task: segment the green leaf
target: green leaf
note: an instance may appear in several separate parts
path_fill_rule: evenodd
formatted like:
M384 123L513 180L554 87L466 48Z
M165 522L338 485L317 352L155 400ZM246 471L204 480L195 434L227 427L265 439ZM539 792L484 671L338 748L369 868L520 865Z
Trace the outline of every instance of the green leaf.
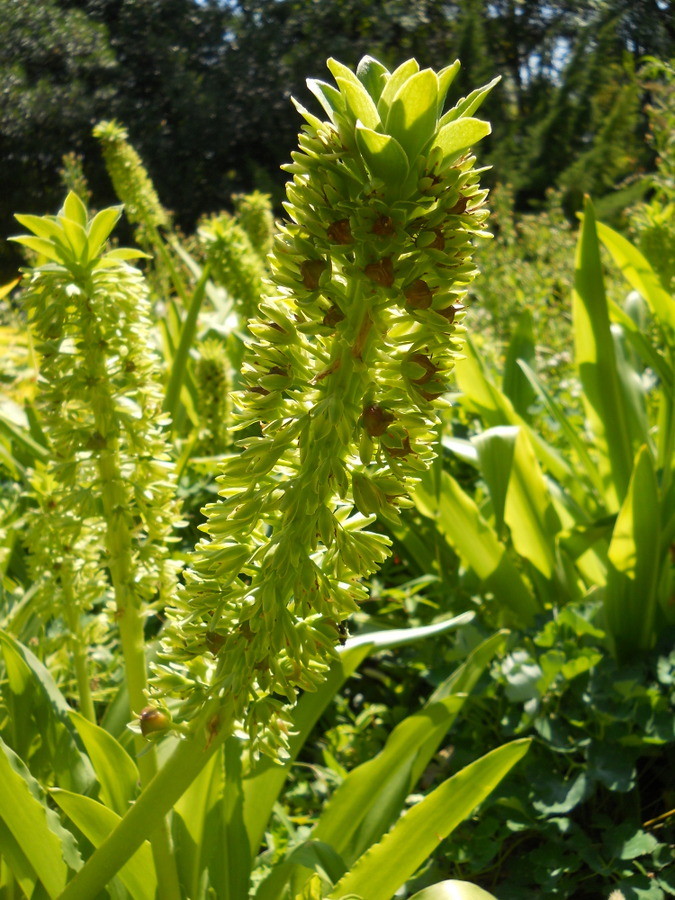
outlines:
M650 650L657 639L656 629L658 604L657 593L662 567L667 562L661 546L658 484L652 456L644 446L638 453L628 491L616 521L608 553L610 564L604 598L605 620L620 656L629 655L639 650Z
M384 65L372 57L368 56L364 56L359 63L357 68L356 75L368 92L368 93L376 105L379 100L383 90L390 76L389 72Z
M120 821L120 817L104 806L88 797L58 789L52 789L51 795L62 810L96 848L100 846ZM149 841L145 841L141 846L118 871L117 875L135 900L155 900L157 885L157 878Z
M23 245L43 256L57 262L63 262L63 254L52 241L41 237L25 236L18 236L16 237L10 237L9 240Z
M404 150L394 137L376 132L357 122L356 131L356 143L367 167L373 177L382 179L389 186L393 187L402 184L407 177L409 169L408 160Z
M86 231L84 227L78 223L67 218L62 219L64 234L70 248L71 248L74 258L78 262L86 262L88 253L88 243Z
M78 225L83 229L86 229L88 216L86 207L78 195L74 191L70 191L67 196L62 210L60 215L65 217L69 220Z
M577 249L573 307L575 358L584 390L583 397L587 414L596 438L596 445L605 463L600 472L606 480L605 497L610 509L616 509L624 499L629 483L633 457L626 409L623 402L619 381L614 344L610 330L609 316L592 204L587 201Z
M431 731L436 735L436 749L467 697L452 695L440 701L427 706L404 720L392 731L382 751L375 757L350 772L333 794L324 809L311 837L328 843L344 858L348 865L378 839L399 815L407 797L414 787L411 778L412 769L421 747L426 745Z
M322 81L314 79L307 79L307 87L319 101L332 122L337 126L337 116L345 113L345 99L340 92L334 87Z
M42 238L51 239L57 238L62 240L63 236L63 230L60 224L53 217L47 216L40 216L24 214L15 214L17 221L37 236Z
M462 118L444 125L440 128L437 135L432 144L432 148L438 147L442 150L444 160L454 159L476 143L491 133L490 123L474 118Z
M443 109L449 88L460 70L461 64L459 60L455 60L452 64L444 68L438 72L438 103L437 112L438 118L442 116Z
M494 896L481 888L475 885L465 881L455 880L447 880L426 888L414 895L410 900L497 900Z
M520 740L508 744L489 753L451 777L403 816L381 842L365 853L329 895L330 900L337 900L351 893L373 900L391 900L398 889L430 855L444 837L451 833L484 800L528 750L530 740Z
M405 82L412 76L419 71L419 65L415 59L411 58L404 62L392 73L383 90L380 98L378 102L378 111L382 120L386 120L390 106L393 101L396 94Z
M462 117L470 117L480 106L486 97L501 79L500 75L486 85L473 91L465 98L461 100L450 110L442 117L439 123L441 127Z
M492 591L498 599L499 604L511 613L515 621L522 623L530 623L541 609L539 603L508 556L506 549L490 526L484 519L473 499L469 497L448 473L444 471L437 491L428 474L423 475L413 498L419 511L434 520L439 531L443 534L463 560L484 583L485 591Z
M101 258L102 260L127 261L126 260L142 258L151 259L151 255L134 248L117 248L108 252Z
M602 223L597 223L598 236L609 252L631 286L643 296L656 320L672 334L675 330L675 301L661 285L660 280L647 260L640 251L621 235Z
M411 164L424 146L431 140L436 130L439 85L436 73L428 68L413 75L400 87L391 104L385 124L386 131L394 137L403 148Z
M72 710L70 716L84 744L101 787L100 794L102 802L121 817L126 813L137 792L139 779L138 769L126 751L110 733Z
M94 772L86 755L79 750L77 734L69 718L70 708L47 670L31 651L4 632L0 631L0 645L6 662L10 691L18 698L32 690L32 708L25 710L25 716L32 716L40 731L44 752L48 753L59 783L81 791L88 791L94 783Z
M355 121L359 120L367 127L374 129L381 127L381 122L375 105L365 88L356 78L352 81L337 76L336 81L346 101L346 108Z
M555 565L554 538L560 530L560 522L553 506L547 484L540 469L534 453L524 431L519 430L516 437L514 454L506 501L505 520L510 530L514 547L521 556L527 559L548 579L552 577Z
M532 312L527 308L521 315L508 347L505 361L502 388L505 395L510 399L517 414L527 418L529 408L536 397L536 393L532 385L526 377L520 365L523 362L529 366L533 366L535 362L535 342L532 324Z
M90 256L92 259L97 256L101 248L112 232L120 218L123 208L122 206L108 208L98 212L91 222L88 229Z
M60 823L57 814L47 808L42 789L16 754L0 739L0 817L13 837L21 852L45 888L50 898L56 898L66 885L68 867L65 860L69 859L74 868L81 865L74 838ZM25 868L20 877L28 878ZM0 845L0 851L5 852L5 848Z

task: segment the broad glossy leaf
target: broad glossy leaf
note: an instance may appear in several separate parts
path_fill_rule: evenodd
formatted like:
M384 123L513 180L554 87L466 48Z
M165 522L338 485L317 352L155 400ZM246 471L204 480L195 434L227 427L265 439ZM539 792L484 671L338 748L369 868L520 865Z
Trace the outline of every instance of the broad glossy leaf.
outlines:
M11 692L19 696L27 690L33 691L34 707L26 712L32 715L41 732L44 751L49 753L59 783L83 792L89 790L94 782L94 773L90 762L78 746L79 738L75 729L69 718L70 708L47 670L31 651L4 632L0 631L0 648L4 656L9 676Z
M16 839L4 821L0 817L0 854L4 860L4 864L26 897L33 897L36 886L40 883L38 877L21 845ZM3 886L2 881L0 881L0 890Z
M16 214L15 217L19 223L39 237L49 239L57 237L62 240L63 234L62 229L58 222L52 217L26 214Z
M83 229L87 227L87 210L84 204L76 192L70 191L67 196L60 214L77 224Z
M351 893L373 900L391 900L398 889L430 855L443 838L452 832L484 800L528 750L530 740L518 740L492 751L447 780L419 803L406 812L381 842L365 853L329 895L330 900L337 900Z
M675 301L662 286L658 277L647 260L639 250L624 237L604 224L598 222L597 227L598 236L609 252L631 286L641 294L647 302L656 320L672 334L675 330Z
M419 65L415 59L411 58L400 65L391 75L385 86L378 103L378 111L382 120L386 120L389 108L396 94L403 84L412 76L419 71Z
M422 890L414 895L410 900L498 900L494 896L476 885L470 883L465 881L455 880L447 880L431 886Z
M89 225L88 231L90 255L93 259L99 252L101 248L112 232L122 213L122 206L108 208L98 212Z
M439 529L465 563L470 566L484 583L486 589L494 593L507 616L509 612L514 620L521 623L531 622L541 609L539 603L517 569L511 561L504 546L492 528L482 516L475 502L448 473L443 472L439 491L435 490L427 473L423 476L413 498L419 511L433 519Z
M121 817L126 813L138 790L139 774L136 765L127 752L110 733L72 710L70 716L84 744L99 782L101 801Z
M121 818L106 807L90 798L67 791L53 789L50 794L63 811L96 848L103 843L119 822ZM155 900L157 885L157 878L149 841L145 841L141 846L119 870L117 875L135 900Z
M657 592L662 566L667 562L661 544L658 484L652 456L644 446L638 453L628 491L616 521L608 553L610 564L604 598L606 624L620 656L629 656L636 651L652 649L657 637L655 629L658 609Z
M88 242L85 228L77 222L66 218L62 219L64 235L72 251L73 257L77 262L86 262L88 255Z
M403 183L407 177L409 169L408 160L404 150L395 138L372 130L361 123L357 123L356 130L356 143L367 167L373 177L381 179L393 187L397 186Z
M449 88L460 70L461 65L459 60L455 60L452 64L444 68L438 72L438 105L437 112L438 118L442 116L443 109Z
M61 824L55 812L47 807L42 789L19 758L0 738L0 816L29 864L45 888L50 898L56 898L65 887L68 869L65 859L69 858L73 868L79 867L81 863L74 838ZM22 877L27 878L28 874L24 868Z
M376 129L382 125L375 105L365 88L356 78L355 81L347 80L341 77L337 77L336 82L346 100L346 106L355 121L360 120L368 128Z
M421 747L425 746L430 732L436 733L436 748L467 697L453 695L428 706L402 721L391 733L382 751L375 757L350 772L333 794L324 809L312 834L313 838L330 844L345 860L348 865L382 835L400 813L408 794L412 791L411 772Z
M151 255L134 248L116 248L106 253L102 258L102 260L124 261L134 259L144 258L148 259L152 258Z
M12 241L23 245L43 256L53 261L62 262L64 257L62 251L50 240L41 237L25 236L19 236L8 238Z
M340 91L331 85L319 80L313 79L307 79L307 86L318 100L329 117L333 124L337 124L336 115L345 113L345 100Z
M382 63L370 56L364 56L359 63L357 68L356 75L368 92L373 101L377 103L390 76L390 73Z
M411 163L422 149L434 135L436 127L439 88L437 74L430 69L425 69L411 76L399 89L392 102L386 120L386 131L394 137L402 147Z
M516 439L521 429L517 426L497 426L487 429L472 439L471 443L475 447L480 471L488 487L495 521L495 528L498 535L503 533L505 507L515 452Z
M491 133L491 127L488 122L473 118L462 118L442 126L433 142L432 147L440 147L444 159L455 158L479 141Z
M628 419L619 381L614 344L610 330L609 316L592 203L587 201L577 249L573 307L575 360L584 390L583 397L587 415L595 436L597 449L605 463L600 472L606 480L605 497L611 512L621 504L628 488L633 459Z

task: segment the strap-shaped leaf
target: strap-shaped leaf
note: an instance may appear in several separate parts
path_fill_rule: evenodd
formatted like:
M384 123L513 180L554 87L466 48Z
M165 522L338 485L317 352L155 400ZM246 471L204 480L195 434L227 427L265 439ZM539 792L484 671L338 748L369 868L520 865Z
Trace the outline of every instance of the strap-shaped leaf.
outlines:
M358 78L364 86L375 103L379 101L383 90L391 74L382 63L370 56L364 56L359 63L356 73Z
M139 777L138 769L128 753L110 733L72 710L70 716L84 744L101 787L101 801L120 816L126 813L137 792Z
M61 213L67 219L77 224L82 228L86 228L88 219L86 207L76 192L70 191L67 196Z
M121 818L106 807L90 798L67 791L53 789L50 794L63 811L96 848L103 843L119 822ZM150 845L146 840L118 871L118 876L134 900L155 900L157 885L157 878Z
M452 64L442 69L438 74L438 103L437 114L440 119L449 89L460 69L461 65L460 60L455 60Z
M56 898L66 885L68 867L65 860L69 859L73 869L82 865L73 836L61 824L56 814L48 808L41 788L20 759L0 738L0 817L21 851L25 859L43 885L50 898ZM20 873L22 878L28 878L28 873L24 867ZM6 848L0 844L0 853L6 853ZM0 830L0 840L4 834Z
M89 251L92 259L96 256L118 222L122 212L122 206L106 208L98 212L91 222L88 229L89 245Z
M345 100L340 91L331 85L316 79L308 79L306 83L308 88L318 100L333 123L337 125L337 114L344 114L346 105Z
M457 105L447 112L440 120L439 125L442 126L461 117L469 117L478 109L486 97L501 79L500 75L486 85L473 91L465 98L459 101Z
M402 817L382 841L362 856L346 876L338 882L329 896L329 900L336 900L351 894L374 900L391 900L398 889L430 855L443 838L452 832L492 791L510 770L527 753L530 740L518 740L510 743L487 754L448 779Z
M336 81L345 100L347 109L354 121L359 120L369 128L376 129L381 127L381 122L375 105L363 85L356 79L356 83L337 76Z

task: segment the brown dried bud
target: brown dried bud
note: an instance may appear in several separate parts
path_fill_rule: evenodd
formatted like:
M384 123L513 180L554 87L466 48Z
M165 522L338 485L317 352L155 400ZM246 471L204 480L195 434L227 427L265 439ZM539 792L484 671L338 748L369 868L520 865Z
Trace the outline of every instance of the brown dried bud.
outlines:
M390 216L382 215L373 223L372 233L381 236L387 236L395 233L395 228L393 220Z
M416 379L411 379L414 384L419 385L427 383L438 371L438 367L435 366L427 356L421 353L416 353L409 357L409 361L414 363L421 367L425 370L423 375Z
M334 327L340 322L344 320L345 316L341 309L333 304L322 320L322 324L329 327Z
M330 240L338 244L350 244L354 242L354 239L351 230L350 223L348 218L344 218L333 223L327 230L327 234Z
M451 305L443 309L435 310L438 314L446 318L451 325L453 323L457 312L459 312L465 308L462 304L455 305Z
M402 439L400 447L393 447L383 444L383 448L388 455L394 458L403 458L409 455L412 451L409 440L407 435Z
M436 238L431 244L427 245L427 249L445 250L446 241L441 229L434 229L434 233L436 234Z
M313 259L311 260L306 260L301 263L300 269L302 277L302 281L305 287L310 290L317 290L319 287L319 281L322 274L328 267L327 261L322 259Z
M391 287L395 279L393 265L392 261L390 257L386 257L374 263L366 265L364 272L369 279L378 285L384 287Z
M408 305L415 309L426 309L431 306L433 298L432 292L428 285L424 280L418 279L405 289L404 292Z
M170 717L163 711L154 707L146 707L141 712L139 716L139 720L141 732L144 737L154 734L159 734L168 731L171 727L172 723Z
M362 415L363 426L370 437L377 437L383 435L390 424L394 421L395 417L392 413L384 409L378 404L372 404L364 408Z
M454 206L450 209L448 211L449 214L459 215L465 212L468 202L468 198L464 196L460 195L459 199Z
M226 640L225 636L213 631L207 631L205 638L205 642L208 649L215 657L222 647Z

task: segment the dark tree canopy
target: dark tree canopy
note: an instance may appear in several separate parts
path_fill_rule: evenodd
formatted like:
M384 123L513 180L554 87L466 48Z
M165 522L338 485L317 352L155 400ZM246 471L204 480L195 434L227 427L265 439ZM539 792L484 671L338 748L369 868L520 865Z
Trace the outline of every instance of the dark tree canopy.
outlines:
M301 123L289 101L292 95L315 108L304 82L307 77L327 78L325 60L331 55L352 66L367 53L392 66L413 55L424 66L441 67L459 56L464 66L452 90L459 96L499 74L503 79L482 110L493 123L493 135L486 148L494 179L512 182L520 205L541 201L549 187L561 185L573 195L584 189L600 195L649 161L643 142L642 92L635 71L645 53L664 58L675 56L674 4L665 0L487 0L251 0L46 0L14 0L0 4L3 50L0 59L0 154L5 188L0 198L0 231L12 232L10 213L55 211L62 193L58 173L64 152L82 152L96 203L102 205L114 198L90 131L97 120L115 118L124 124L154 179L162 199L183 227L190 230L199 214L227 206L232 191L260 187L279 196L284 179L279 169L293 149Z

